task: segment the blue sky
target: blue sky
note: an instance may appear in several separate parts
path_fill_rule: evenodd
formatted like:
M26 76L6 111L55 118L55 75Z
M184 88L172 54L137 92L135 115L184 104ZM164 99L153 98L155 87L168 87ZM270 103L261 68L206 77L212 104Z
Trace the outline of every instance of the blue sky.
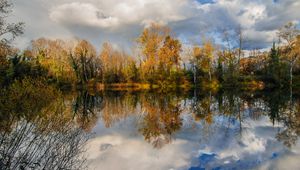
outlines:
M212 0L195 0L198 2L203 4L210 3L214 3L214 1Z
M134 43L136 38L140 33L143 28L147 27L150 23L155 22L169 26L173 31L174 35L181 39L186 45L198 43L205 37L215 39L220 43L221 38L220 33L223 29L234 30L240 25L243 29L245 40L244 49L263 49L269 47L273 41L277 40L276 35L277 29L289 21L299 23L300 13L300 4L299 0L276 0L276 4L273 0L59 0L32 0L28 1L20 0L13 0L15 6L13 20L26 22L26 27L25 34L16 41L16 45L22 48L28 46L30 40L42 37L53 38L60 38L64 39L76 37L89 40L99 49L102 43L108 41L118 47L130 50Z

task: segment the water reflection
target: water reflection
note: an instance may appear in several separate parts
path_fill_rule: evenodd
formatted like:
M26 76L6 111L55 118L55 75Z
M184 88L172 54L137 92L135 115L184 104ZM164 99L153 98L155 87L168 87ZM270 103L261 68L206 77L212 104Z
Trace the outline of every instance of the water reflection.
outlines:
M96 137L89 141L90 151L89 164L93 167L104 167L110 169L122 168L112 162L122 162L123 169L132 169L140 167L149 168L131 161L137 159L144 159L143 164L158 165L153 169L189 169L197 169L206 168L210 169L219 167L223 169L237 168L248 169L256 168L266 162L290 153L297 143L299 135L299 99L295 95L292 99L284 92L279 91L271 94L262 92L242 93L227 92L209 93L192 92L184 94L176 93L159 94L151 92L111 92L98 94L103 100L102 110L98 113L99 119L93 131L96 133ZM173 160L179 161L178 166ZM172 151L176 156L170 155ZM123 162L127 162L125 168ZM151 144L149 147L145 142ZM142 149L144 154L140 153Z
M91 92L84 91L64 94L40 82L25 81L13 84L9 89L4 90L0 97L1 120L0 124L1 134L0 142L1 168L6 169L44 169L82 169L86 167L93 169L209 169L248 169L259 168L266 169L280 167L278 161L300 158L300 145L298 140L300 133L300 99L297 95L291 96L283 91L265 92L253 92L249 93L229 91L213 92L200 92L196 91L180 93L165 93L128 91L118 92L113 91Z
M154 147L162 147L154 143L160 143L161 139L165 139L169 144L172 134L181 129L183 119L182 116L186 113L192 114L193 118L190 123L201 122L201 124L209 126L214 123L214 119L221 117L229 121L228 125L234 124L238 124L238 131L241 135L243 128L244 119L258 120L262 117L268 117L274 126L276 123L282 125L282 129L278 133L278 139L282 141L286 146L290 147L297 141L299 134L299 106L300 100L295 96L291 101L287 93L278 91L267 95L264 93L235 93L223 92L216 94L202 94L204 93L188 96L183 96L176 94L160 94L150 93L126 94L110 96L104 96L105 106L103 107L102 118L104 122L110 122L108 127L112 126L112 122L124 120L131 113L140 116L139 123L139 132L144 136L146 141L153 143ZM286 139L291 141L284 141L283 136L286 136ZM131 98L133 98L134 104L130 103ZM115 118L109 117L115 114Z
M172 135L181 128L182 124L182 120L180 116L183 109L180 106L180 99L176 96L160 95L156 96L152 94L148 94L141 97L141 107L144 113L144 115L140 124L139 130L144 137L146 141L150 142L156 148L161 148L164 144L172 142Z
M46 85L41 81L34 81L26 79L22 81L17 81L11 86L3 91L0 97L1 123L0 134L0 169L83 169L86 167L84 153L84 144L87 140L89 135L82 130L73 120L69 107L67 106L61 93L54 88Z
M76 118L77 119L77 123L79 124L81 128L88 132L90 132L97 122L98 118L98 116L97 112L100 112L103 108L103 98L98 96L92 95L91 95L86 91L81 91L74 95L77 97L72 101L72 112Z

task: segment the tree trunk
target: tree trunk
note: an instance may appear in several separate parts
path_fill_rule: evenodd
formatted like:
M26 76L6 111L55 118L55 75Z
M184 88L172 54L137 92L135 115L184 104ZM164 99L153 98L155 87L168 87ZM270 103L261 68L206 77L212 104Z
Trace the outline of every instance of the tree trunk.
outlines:
M292 106L292 97L293 93L292 95L293 91L293 62L291 62L290 67L290 103Z
M290 65L290 86L292 86L293 82L293 62L291 62Z
M212 80L211 72L211 69L209 69L209 80L210 84Z
M197 73L196 67L197 66L193 65L193 75L194 85L196 85L196 83L197 79L196 81Z

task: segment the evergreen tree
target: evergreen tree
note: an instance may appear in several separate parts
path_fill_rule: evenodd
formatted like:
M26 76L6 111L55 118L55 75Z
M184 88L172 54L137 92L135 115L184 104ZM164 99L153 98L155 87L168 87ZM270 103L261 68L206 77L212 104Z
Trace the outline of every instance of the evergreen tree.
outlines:
M279 53L277 47L276 49L276 45L274 41L273 44L273 45L270 52L269 74L271 79L273 80L276 85L279 85L280 83L280 74L279 57Z

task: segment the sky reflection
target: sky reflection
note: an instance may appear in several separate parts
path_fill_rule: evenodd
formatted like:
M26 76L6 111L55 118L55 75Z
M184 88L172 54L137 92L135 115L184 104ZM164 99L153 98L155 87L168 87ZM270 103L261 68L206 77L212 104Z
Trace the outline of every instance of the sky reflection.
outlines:
M295 162L295 158L299 158L299 141L297 144L293 153L285 146L274 137L283 126L279 124L273 125L268 116L262 116L256 120L248 118L244 119L241 126L238 120L222 116L214 116L214 121L210 125L203 122L194 120L192 114L185 113L181 115L183 122L182 128L173 137L172 142L159 149L153 147L151 144L147 143L139 133L137 125L139 120L139 115L133 115L115 124L110 128L105 128L102 121L98 121L97 125L94 129L95 135L88 143L88 163L91 169L97 169L98 166L104 169L187 169L194 170L203 169L274 169L274 167L280 168L287 165L287 162Z
M204 94L183 95L168 93L168 95L155 93L105 92L91 95L87 92L65 95L52 92L48 94L49 98L45 98L41 95L37 95L35 100L26 100L18 99L21 104L17 104L12 96L7 101L6 96L27 93L26 89L31 86L27 85L15 91L8 92L0 100L7 105L0 105L0 110L8 111L10 117L2 117L0 124L0 167L23 167L18 153L22 153L22 157L31 160L23 166L71 167L70 169L81 169L87 165L89 169L122 170L140 169L147 170L220 169L298 169L297 163L300 156L300 144L298 138L300 134L300 101L298 97L290 98L279 93L272 93L276 96L248 93L236 95L231 93L215 94L208 93ZM26 121L24 128L30 127L37 130L26 134L17 126ZM29 140L19 140L17 136L29 139L33 134L40 140L31 140L38 145L27 145ZM52 160L52 155L57 155L57 159L48 164L48 159ZM53 142L57 140L61 148L57 149ZM61 158L65 158L66 163L61 165ZM22 150L23 146L27 146L27 150ZM45 156L39 152L45 150ZM36 91L42 91L43 87ZM41 161L39 165L34 163ZM29 156L35 154L34 158Z

